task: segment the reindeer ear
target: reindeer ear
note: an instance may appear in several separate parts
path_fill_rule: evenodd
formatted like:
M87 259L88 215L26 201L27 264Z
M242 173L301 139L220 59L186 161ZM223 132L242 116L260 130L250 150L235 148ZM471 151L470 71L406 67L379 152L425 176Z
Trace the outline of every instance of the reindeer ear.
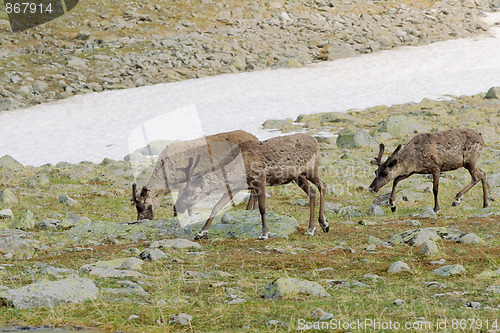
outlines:
M398 163L398 159L396 158L392 159L388 164L387 167L391 168L397 164Z
M402 146L400 143L392 154L391 156L397 154L400 150L402 147Z

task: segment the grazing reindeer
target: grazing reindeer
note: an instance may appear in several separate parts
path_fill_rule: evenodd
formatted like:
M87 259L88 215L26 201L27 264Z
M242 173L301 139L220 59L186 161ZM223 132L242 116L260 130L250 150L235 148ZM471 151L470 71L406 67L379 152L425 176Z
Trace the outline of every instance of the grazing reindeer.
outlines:
M231 191L226 192L216 204L204 226L199 233L195 236L195 240L208 237L208 229L216 214L230 201L232 196L242 190L250 189L258 198L259 209L262 221L262 232L259 240L267 239L269 233L266 221L265 212L266 186L273 186L285 184L295 181L299 186L309 197L310 214L309 225L306 234L314 235L314 220L316 191L310 186L309 181L317 187L320 193L319 223L325 233L329 231L329 226L324 216L325 185L319 177L319 145L315 138L305 134L296 134L269 139L262 142L247 142L241 145L241 155L242 161L238 162L236 158L224 168L227 174L226 179L222 179L221 173L201 174L197 176L192 176L197 164L192 156L185 171L187 184L177 202L177 211L181 213L207 195L217 190L223 190L227 185L226 181L230 182Z
M389 201L392 212L396 210L395 197L395 190L398 183L413 174L433 174L434 211L438 213L440 209L438 202L438 191L439 179L441 172L450 171L463 167L469 171L472 181L457 194L452 204L454 206L459 205L464 194L477 183L481 180L483 189L483 208L489 207L487 198L486 179L484 172L477 167L479 157L484 145L484 141L480 133L470 129L453 129L436 133L425 133L414 136L402 149L400 144L387 160L382 164L382 158L385 146L381 143L378 156L371 163L377 165L376 176L369 188L373 192L377 192L383 186L394 179L392 190Z
M180 195L185 184L185 170L179 166L188 164L189 157L193 155L199 155L202 161L197 174L209 172L228 162L223 160L228 156L227 152L247 141L260 142L255 136L247 132L239 130L207 136L208 137L187 141L173 143L167 146L160 154L152 174L146 186L143 187L139 195L136 194L136 184L132 185L132 201L136 207L138 220L145 219L153 220L154 210L159 207L164 196L171 192L171 189L178 189ZM247 210L256 204L252 201L255 197L251 194ZM174 216L178 215L174 204Z

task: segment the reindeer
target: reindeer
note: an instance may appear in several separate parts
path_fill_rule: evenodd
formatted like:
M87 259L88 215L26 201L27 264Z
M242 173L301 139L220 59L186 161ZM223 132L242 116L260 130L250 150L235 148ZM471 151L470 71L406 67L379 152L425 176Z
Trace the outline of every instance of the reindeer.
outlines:
M319 145L315 138L305 134L294 134L292 135L273 138L262 142L246 142L241 145L240 163L236 157L225 167L227 175L226 179L222 179L222 173L199 174L198 176L193 176L199 158L191 157L185 170L186 178L186 185L176 204L177 211L181 213L212 192L226 188L230 188L215 205L207 221L199 233L195 236L195 240L208 237L208 228L218 212L230 201L232 196L242 190L250 189L257 197L262 223L262 230L259 240L267 239L269 234L265 214L266 186L275 186L289 183L293 181L309 196L310 215L309 224L306 234L313 235L315 231L314 222L316 191L310 186L309 181L317 187L320 193L319 223L324 233L329 231L329 226L324 216L325 185L319 176Z
M196 175L200 173L206 173L215 169L228 162L222 160L228 156L227 152L247 141L260 142L255 136L247 132L240 130L226 132L188 141L176 142L167 146L160 154L152 174L146 186L143 187L139 195L136 194L136 184L132 184L132 198L131 200L136 207L138 220L144 219L148 219L152 220L154 216L154 210L159 207L164 196L170 193L172 189L178 189L180 195L184 186L184 170L180 166L185 165L188 161L190 156L195 155L200 156L202 162ZM247 209L250 209L255 206L255 195L251 194ZM174 216L178 215L174 204Z
M438 202L438 195L439 177L442 172L451 171L463 167L468 170L471 176L471 182L460 191L455 197L452 206L456 206L460 204L464 194L480 181L482 182L483 194L483 208L488 207L486 180L485 174L477 165L480 154L485 144L481 134L471 129L462 128L433 133L425 133L414 136L403 148L399 145L383 164L382 159L385 148L384 144L380 144L379 154L371 163L378 166L375 178L369 187L370 191L375 192L392 180L394 180L389 202L392 211L396 211L395 196L396 186L402 180L414 174L432 174L433 178L434 210L437 214L440 210Z

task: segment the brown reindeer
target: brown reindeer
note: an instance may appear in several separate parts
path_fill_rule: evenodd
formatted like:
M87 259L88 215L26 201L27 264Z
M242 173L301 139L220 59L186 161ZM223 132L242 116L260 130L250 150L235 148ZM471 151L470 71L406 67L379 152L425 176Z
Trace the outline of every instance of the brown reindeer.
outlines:
M325 185L319 176L319 145L315 138L305 134L296 134L269 139L262 142L247 142L241 145L241 159L238 163L236 158L225 166L226 179L222 179L221 173L202 174L196 177L191 176L198 165L191 156L186 172L187 183L176 204L177 211L181 213L212 192L230 187L232 191L227 191L216 204L204 226L199 233L195 236L195 240L208 237L208 228L218 212L230 201L232 196L242 190L250 189L257 195L262 224L262 232L259 239L267 239L269 234L265 214L266 186L275 186L289 183L293 181L309 196L310 215L309 224L306 234L313 235L315 230L314 225L316 191L310 186L309 181L317 187L320 193L319 223L325 233L329 231L329 226L324 216Z
M375 178L369 187L370 191L375 192L392 180L394 180L389 202L392 211L396 211L395 196L396 186L402 180L414 174L432 174L433 178L434 211L439 213L438 195L439 177L442 172L451 171L463 167L469 171L472 181L457 194L452 204L454 206L459 205L464 194L481 180L483 189L483 208L489 207L487 197L486 178L484 173L477 165L480 154L485 144L481 134L471 129L462 128L433 133L425 133L414 136L403 148L399 145L383 164L382 159L385 147L381 143L378 157L370 162L378 166Z
M136 207L138 220L144 219L148 219L152 220L154 216L154 210L159 207L164 196L171 192L172 189L178 189L181 196L185 181L185 168L181 167L187 164L190 156L196 155L200 156L201 162L198 159L198 169L196 175L209 172L220 167L218 166L228 163L223 159L228 158L228 152L247 141L260 142L255 136L247 132L240 130L226 132L188 141L176 142L168 145L160 154L152 174L146 186L144 186L138 197L136 191L136 184L132 184L132 198L131 200ZM255 196L251 194L247 209L250 209L255 206ZM178 215L174 204L174 216Z

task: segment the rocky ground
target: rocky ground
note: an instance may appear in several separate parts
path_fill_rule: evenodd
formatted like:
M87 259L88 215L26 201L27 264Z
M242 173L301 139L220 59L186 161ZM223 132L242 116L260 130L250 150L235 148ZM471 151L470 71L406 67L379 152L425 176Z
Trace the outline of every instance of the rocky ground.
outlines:
M7 156L0 158L0 286L0 321L10 325L73 328L91 327L109 331L144 332L173 331L294 331L308 326L315 327L336 321L348 322L365 319L413 325L416 331L442 331L435 325L471 325L475 330L498 331L500 304L500 273L498 259L500 240L498 217L500 213L500 135L496 128L500 115L500 88L492 88L486 95L452 97L445 101L424 100L419 103L375 107L361 112L353 110L346 114L330 113L302 116L295 120L269 120L264 126L285 131L305 131L317 136L321 146L321 175L328 185L326 215L331 227L329 234L304 235L308 217L307 201L301 190L292 184L270 189L268 203L270 230L274 237L266 241L256 241L260 228L258 211L244 212L244 202L219 217L210 229L210 239L199 242L190 241L201 225L182 228L172 216L172 200L166 198L154 221L134 221L136 214L130 202L130 188L133 181L131 166L127 162L106 159L99 164L84 162L78 164L60 163L38 167L24 166ZM366 191L375 171L369 160L376 156L378 142L384 142L390 150L419 132L461 126L473 127L484 134L487 143L479 164L488 176L490 208L481 209L481 192L479 185L468 192L460 207L451 207L452 198L470 179L465 169L443 174L440 185L441 214L436 215L429 206L432 201L431 183L427 176L413 176L400 183L397 199L398 209L393 214L387 206L387 187L376 196Z
M357 55L400 46L425 44L448 39L474 36L485 32L488 27L479 20L483 12L500 7L499 0L404 1L326 0L304 1L242 1L229 4L219 1L156 1L152 3L109 0L105 1L81 2L68 14L54 21L21 33L12 34L5 12L0 13L0 111L28 106L95 91L120 89L226 73L250 71L266 68L299 67L310 63Z

